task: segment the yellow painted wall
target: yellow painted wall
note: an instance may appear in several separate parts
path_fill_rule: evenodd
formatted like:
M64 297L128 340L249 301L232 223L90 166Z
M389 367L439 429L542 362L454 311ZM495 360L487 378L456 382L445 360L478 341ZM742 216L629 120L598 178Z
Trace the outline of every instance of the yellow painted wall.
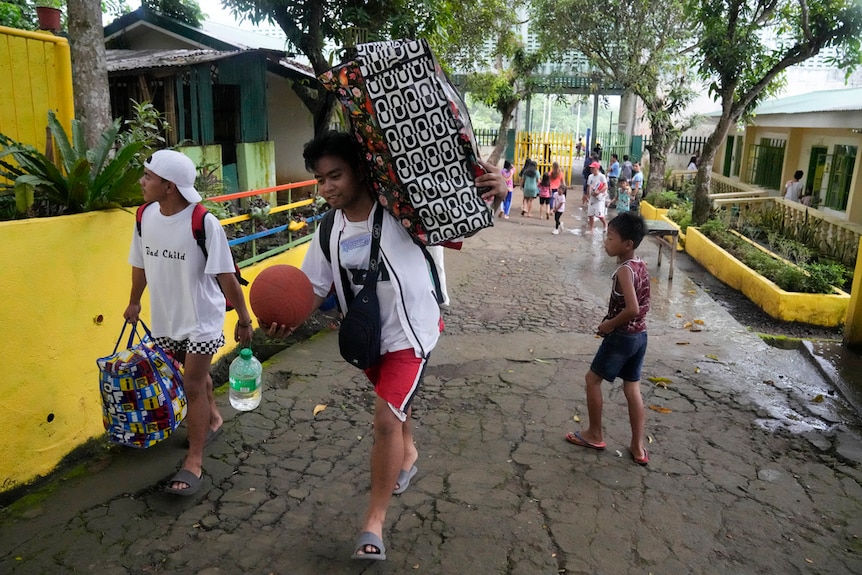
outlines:
M662 209L656 208L646 201L642 201L640 204L640 212L644 219L649 220L658 220L660 216L666 216L668 209Z
M44 32L32 32L0 26L0 77L3 83L3 96L0 100L0 132L17 141L32 145L40 151L45 152L47 116L49 110L54 110L61 124L69 131L74 113L70 50L67 39Z
M862 257L858 257L856 265L851 292L851 299L848 307L843 340L845 345L857 349L862 348ZM860 239L859 246L859 253L862 254L862 239Z
M112 210L59 217L0 222L0 241L4 256L0 271L0 290L5 304L0 307L0 353L8 365L0 385L0 419L4 426L4 445L0 453L0 493L49 473L64 456L89 439L103 435L96 358L111 354L123 323L122 314L128 302L131 272L127 260L134 224L134 211ZM308 246L303 245L253 267L244 269L243 276L251 282L264 267L276 264L300 265ZM235 347L232 340L236 314L232 312L226 317L225 334L229 344L222 354ZM142 317L147 322L149 303L145 295Z
M724 250L714 244L694 227L687 228L685 251L719 279L728 285L740 291L772 317L785 321L794 321L823 326L840 326L844 323L851 297L845 293L831 295L798 293L784 291L772 282L757 274Z

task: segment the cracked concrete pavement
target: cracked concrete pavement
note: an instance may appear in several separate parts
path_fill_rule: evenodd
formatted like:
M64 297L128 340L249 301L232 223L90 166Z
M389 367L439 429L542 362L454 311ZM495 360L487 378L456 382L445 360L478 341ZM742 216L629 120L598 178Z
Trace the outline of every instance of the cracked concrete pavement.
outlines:
M621 384L604 383L606 452L587 450L564 442L563 435L586 424L583 378L599 342L593 333L606 308L614 262L603 253L601 233L584 234L582 213L574 200L562 222L576 232L552 236L553 221L514 215L466 241L462 252L446 251L446 269L452 306L445 314L446 330L434 353L414 409L419 472L406 492L392 500L385 533L388 560L381 563L349 560L368 496L373 394L362 374L339 359L336 334L327 330L274 356L266 363L264 401L256 411L237 414L221 395L226 430L205 456L206 484L198 496L182 500L159 491L182 458L185 430L149 451L117 449L87 464L86 471L56 482L43 498L0 512L0 573L356 574L360 573L497 574L811 574L862 573L862 446L858 415L800 352L772 348L747 331L678 270L668 283L666 259L656 268L657 245L647 238L638 252L650 263L653 294L643 383L651 463L642 469L628 458L629 427Z

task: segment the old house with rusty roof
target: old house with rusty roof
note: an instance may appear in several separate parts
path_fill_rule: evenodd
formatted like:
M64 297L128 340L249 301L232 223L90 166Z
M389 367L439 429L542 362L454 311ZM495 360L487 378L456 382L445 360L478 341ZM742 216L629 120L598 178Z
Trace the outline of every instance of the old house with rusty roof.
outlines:
M301 155L303 143L313 137L312 116L292 87L298 83L317 82L311 68L289 57L283 40L233 27L207 22L196 28L163 15L141 8L114 21L105 28L112 113L114 117L131 117L133 102L149 101L164 114L172 129L165 135L168 145L180 146L199 162L223 165L223 177L229 189L250 189L307 179Z

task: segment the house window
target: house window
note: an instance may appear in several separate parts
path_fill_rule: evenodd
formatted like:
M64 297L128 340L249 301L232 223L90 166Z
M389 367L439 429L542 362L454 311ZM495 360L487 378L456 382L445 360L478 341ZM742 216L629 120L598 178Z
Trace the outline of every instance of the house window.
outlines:
M849 196L851 179L855 165L857 150L857 146L836 145L831 160L831 169L829 174L824 205L829 208L845 212Z
M777 190L781 189L781 171L784 161L785 147L786 141L779 139L761 139L761 143L751 145L749 149L749 155L747 179L749 183L769 189Z

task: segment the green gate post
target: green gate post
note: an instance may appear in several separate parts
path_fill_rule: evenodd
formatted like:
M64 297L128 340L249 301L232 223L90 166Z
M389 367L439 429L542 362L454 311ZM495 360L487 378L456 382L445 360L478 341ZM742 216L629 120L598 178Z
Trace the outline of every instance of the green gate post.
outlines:
M643 148L643 136L639 135L634 135L631 139L629 150L630 161L634 162L633 163L641 161L642 152Z
M508 129L506 137L507 145L505 153L505 160L507 160L514 165L515 163L515 143L516 133L515 129Z

